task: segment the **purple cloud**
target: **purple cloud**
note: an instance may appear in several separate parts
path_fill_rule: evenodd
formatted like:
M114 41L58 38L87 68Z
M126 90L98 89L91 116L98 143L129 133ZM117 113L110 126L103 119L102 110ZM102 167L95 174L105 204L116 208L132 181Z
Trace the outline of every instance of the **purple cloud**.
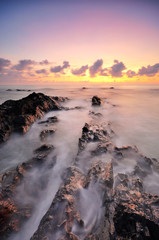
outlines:
M11 64L11 61L7 59L1 58L0 59L0 71L1 73L3 69L7 67Z
M135 71L130 70L129 69L126 73L129 79L130 78L131 78L137 75Z
M28 70L29 69L33 67L31 66L36 64L36 62L29 59L24 59L26 60L20 60L18 64L13 66L13 69L16 69L18 71Z
M105 69L101 69L100 74L100 76L108 76L108 72L107 74L108 70L107 68L103 68Z
M112 77L122 77L123 76L122 71L126 69L125 64L124 66L123 62L119 62L118 60L114 60L114 63L110 69L109 72L110 73Z
M72 74L76 75L85 76L85 74L88 68L88 65L84 65L86 66L82 66L81 68L77 69L72 69L71 73L72 71Z
M36 73L39 74L47 74L47 73L46 69L39 69L41 70L37 70Z
M42 61L38 64L42 65L46 65L50 64L48 60L47 59Z
M64 61L62 66L60 65L56 66L51 68L50 71L54 73L63 73L63 70L70 67L70 65L68 61Z
M101 59L97 60L89 69L90 75L91 77L95 77L97 73L99 73L101 71L103 63L103 60Z
M159 71L159 63L153 65L151 65L153 66L149 65L146 67L142 67L140 70L139 68L138 75L142 75L140 76L145 75L151 77L158 73Z

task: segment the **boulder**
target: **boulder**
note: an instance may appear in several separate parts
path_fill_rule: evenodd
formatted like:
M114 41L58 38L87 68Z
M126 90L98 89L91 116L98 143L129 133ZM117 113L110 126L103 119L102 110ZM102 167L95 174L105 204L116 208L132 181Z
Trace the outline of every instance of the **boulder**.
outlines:
M95 106L100 106L103 101L102 99L97 96L93 96L92 99L92 105Z
M55 129L47 129L42 131L41 130L40 137L41 141L43 141L48 137L54 134L55 133Z
M0 143L1 143L7 140L12 132L16 132L25 133L30 127L32 123L43 116L46 112L54 110L60 110L61 108L58 102L51 97L45 95L41 93L35 93L35 92L20 100L9 100L0 105Z

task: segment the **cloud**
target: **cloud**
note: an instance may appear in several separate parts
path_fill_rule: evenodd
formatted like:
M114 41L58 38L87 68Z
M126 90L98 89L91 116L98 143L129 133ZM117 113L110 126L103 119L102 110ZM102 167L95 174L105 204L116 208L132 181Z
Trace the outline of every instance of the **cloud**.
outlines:
M46 65L50 64L48 60L47 59L42 61L38 64L42 65Z
M62 66L60 65L56 66L51 68L50 71L54 73L63 73L63 70L70 67L70 65L68 61L64 61Z
M32 68L31 66L36 64L36 62L29 59L24 59L26 60L20 60L18 64L13 66L13 69L16 69L18 71L28 70Z
M47 74L47 73L46 69L39 69L41 70L37 70L36 73L39 74Z
M0 59L0 72L2 72L2 70L9 66L11 63L11 61L7 59L1 58Z
M129 79L130 78L131 78L137 75L135 71L130 70L129 69L126 73Z
M122 71L126 69L125 64L124 66L123 62L119 62L118 60L114 60L114 63L110 69L109 72L110 73L112 77L122 77L123 76Z
M157 64L151 65L153 66L149 65L146 67L142 67L140 70L139 68L138 75L142 76L143 75L145 75L151 77L153 76L159 72L159 63L155 63Z
M91 77L95 77L97 73L99 73L101 71L103 63L103 60L101 59L97 60L89 69L90 75Z
M88 65L84 65L86 66L82 66L81 68L77 69L72 69L71 73L72 71L72 74L76 75L85 76L86 70L88 69Z
M101 76L109 76L107 72L109 70L106 68L102 69L101 68L100 75Z

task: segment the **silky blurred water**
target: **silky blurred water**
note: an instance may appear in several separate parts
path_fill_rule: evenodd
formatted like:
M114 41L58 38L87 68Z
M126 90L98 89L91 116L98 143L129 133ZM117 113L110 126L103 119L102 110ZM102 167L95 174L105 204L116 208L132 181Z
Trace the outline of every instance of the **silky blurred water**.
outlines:
M102 113L101 121L111 122L111 126L115 133L114 141L117 146L130 145L136 145L139 150L147 156L159 159L159 149L158 145L159 139L159 87L155 86L144 87L130 86L117 86L113 89L102 85L88 86L61 86L57 86L48 88L33 86L4 86L0 88L0 104L9 99L16 100L26 96L33 92L41 92L51 96L58 96L69 97L70 100L63 104L67 107L81 106L81 109L65 111L51 111L44 116L43 120L53 116L57 116L59 121L53 125L47 126L38 123L39 119L33 124L28 132L23 136L15 133L11 135L8 141L0 146L0 172L2 173L30 159L34 156L34 150L43 144L52 144L56 149L49 155L47 160L40 171L35 168L26 175L23 182L17 190L16 196L16 200L22 204L33 204L34 210L31 218L25 223L20 231L16 234L11 235L10 240L29 240L38 227L39 223L49 207L62 181L62 177L65 169L73 164L78 151L78 140L82 132L82 128L86 122L91 121L90 111L98 112ZM41 178L48 179L48 183L45 189L38 193L38 201L32 193L37 191L37 185ZM42 130L56 128L55 134L49 137L42 143L39 136ZM91 99L94 94L104 99L104 104L100 107L91 107ZM119 165L119 171L127 171L134 166L134 159L125 159L124 165ZM158 186L153 184L158 181L159 176L154 174L148 179L149 185L148 192L154 185L153 193L157 193ZM88 146L80 166L83 171L88 166L84 159L88 159L90 148L95 147L94 144ZM81 196L86 198L86 204L81 206L81 213L87 206L87 195L95 194L91 191ZM53 169L48 166L56 155L56 163ZM108 154L100 160L105 161L111 160ZM94 204L100 207L100 199L97 198ZM15 89L32 90L30 91L18 91ZM88 224L92 218L89 213ZM92 220L88 227L92 227ZM5 91L8 89L12 89L12 91ZM96 216L98 219L98 211Z
M48 88L33 86L6 86L0 87L0 103L1 103L9 99L13 99L16 100L26 96L33 91L38 92L42 92L48 95L53 96L66 96L73 100L68 105L73 104L70 106L80 105L84 105L87 109L91 106L90 100L93 95L97 95L103 98L116 106L116 107L111 106L111 105L104 109L102 107L102 112L105 117L105 119L111 121L113 124L114 129L117 135L116 142L117 146L128 145L136 145L139 149L143 153L150 157L159 158L159 146L158 148L159 137L159 86L149 86L145 85L135 86L116 86L111 90L109 86L99 85L94 85L92 86L88 85L83 88L82 86L72 86L68 85L64 86L54 85L56 86ZM31 92L20 91L16 91L16 89L22 89L31 90ZM12 91L5 91L8 89L12 89ZM88 115L88 110L84 112Z

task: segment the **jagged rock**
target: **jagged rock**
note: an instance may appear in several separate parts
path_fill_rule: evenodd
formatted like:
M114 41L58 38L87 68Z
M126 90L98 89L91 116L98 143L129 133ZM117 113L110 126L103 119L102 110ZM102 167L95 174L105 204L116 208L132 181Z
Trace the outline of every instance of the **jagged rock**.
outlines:
M79 240L77 239L96 239L100 236L98 239L103 239L108 236L111 228L109 220L105 220L105 214L109 219L110 204L112 197L113 178L112 165L111 163L106 164L99 162L93 165L86 176L81 173L78 168L72 167L67 170L67 176L64 185L60 188L55 197L49 209L41 221L38 229L30 240L40 240L45 239L51 240L55 235L57 239ZM91 221L91 227L89 230L88 213L83 213L83 209L87 208L87 204L91 204L93 200L96 202L91 206L95 208L90 209L90 214L89 221ZM93 195L94 199L90 199L89 195ZM83 202L79 202L79 199L83 197ZM104 207L105 201L107 201L106 207Z
M66 97L53 96L52 98L56 101L60 102L64 102L70 99Z
M100 104L104 101L102 99L97 96L93 96L92 99L92 105L96 105L97 106L102 105Z
M55 123L59 121L57 117L55 116L47 118L47 120L45 121L41 121L37 123L39 124L46 124L44 123L50 124Z
M49 153L54 149L52 145L42 145L41 147L35 150L35 152L36 156L28 161L28 162L23 163L14 169L10 170L3 174L1 174L0 183L0 238L1 240L5 240L13 233L15 233L19 231L24 223L32 214L33 206L30 204L19 204L16 200L16 194L17 188L21 185L24 180L26 175L32 170L35 168L39 168L42 167L42 163L46 160ZM41 179L41 184L39 181L37 186L43 188L44 183L45 184L43 179ZM53 167L54 164L56 160L53 159L52 164L53 165L48 167ZM36 189L36 196L38 196L38 193L39 189Z
M90 116L98 118L102 116L102 114L100 113L96 113L92 111L90 111L89 114Z
M40 134L40 138L42 141L46 139L48 137L54 134L55 133L55 129L45 129L47 130L43 130Z
M35 93L35 92L20 100L9 100L0 105L0 143L6 141L9 137L9 135L13 132L20 132L24 133L29 129L31 124L36 120L41 117L47 112L53 110L60 110L61 108L58 102L56 101L51 97L45 95L41 93Z
M117 239L121 240L125 239L129 240L134 239L148 239L157 240L159 235L159 198L158 196L145 193L142 181L139 179L131 179L128 175L122 174L118 174L115 180L115 185L114 206L115 208L113 222L114 220L115 231L114 235L116 240Z

